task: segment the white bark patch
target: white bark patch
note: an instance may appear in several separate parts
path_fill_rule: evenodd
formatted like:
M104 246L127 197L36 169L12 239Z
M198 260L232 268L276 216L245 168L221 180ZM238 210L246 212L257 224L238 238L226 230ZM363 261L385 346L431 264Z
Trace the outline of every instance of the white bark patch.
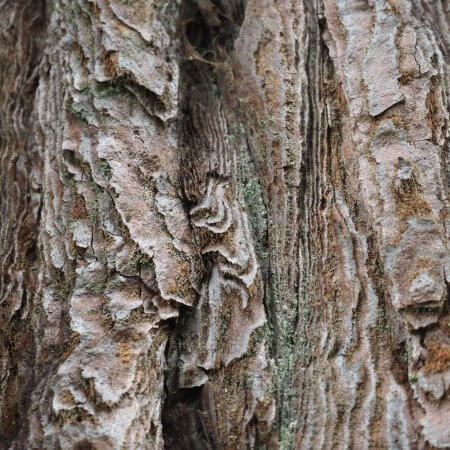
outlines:
M368 51L364 61L364 67L363 72L364 80L368 88L369 111L372 116L377 116L400 101L404 100L404 96L400 88L398 81L400 74L398 68L397 57L398 53L395 42L395 39L399 23L398 19L387 9L387 3L383 0L375 0L375 6L376 10L375 19L375 24L372 37Z
M92 238L92 233L90 228L86 220L76 220L71 223L71 229L74 241L77 246L81 248L87 248L90 246Z

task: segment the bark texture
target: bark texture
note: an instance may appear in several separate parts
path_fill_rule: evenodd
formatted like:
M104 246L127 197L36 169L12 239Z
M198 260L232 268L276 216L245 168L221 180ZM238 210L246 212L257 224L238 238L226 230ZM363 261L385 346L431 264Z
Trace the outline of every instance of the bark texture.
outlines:
M450 338L448 229L449 161L448 2L439 0L0 0L0 318L0 447L7 449L268 449L363 448L416 449L450 447Z

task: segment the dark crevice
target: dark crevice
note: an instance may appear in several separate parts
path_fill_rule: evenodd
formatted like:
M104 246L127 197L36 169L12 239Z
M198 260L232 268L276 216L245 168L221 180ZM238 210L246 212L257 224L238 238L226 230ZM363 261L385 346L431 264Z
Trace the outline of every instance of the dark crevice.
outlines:
M185 449L206 450L218 448L214 433L208 425L207 415L202 406L202 396L203 386L186 389L179 389L172 395L168 397L164 405L162 420L165 442L166 449Z
M240 1L199 1L191 0L183 3L180 20L184 57L180 65L180 78L179 97L181 112L178 123L179 145L182 151L180 187L183 204L188 216L190 209L203 198L207 182L210 177L221 179L223 177L214 167L210 167L209 153L218 149L211 148L216 139L226 138L215 133L212 138L206 134L203 116L204 110L208 111L212 121L221 122L223 101L221 97L219 71L226 66L233 48L233 43L243 19L243 7ZM181 386L179 380L182 362L180 358L181 351L186 351L185 336L190 336L195 330L195 306L182 308L179 320L174 326L166 348L166 358L168 365L165 375L165 399L162 410L163 435L166 449L194 449L203 450L220 448L215 423L215 415L211 408L211 397L208 393L208 380L205 385L186 389ZM214 259L214 255L200 255L200 248L211 236L191 224L194 240L199 244L199 254L204 273L200 284L208 283ZM204 369L197 367L196 372L208 374Z
M40 162L33 146L33 118L34 101L39 81L39 69L46 37L45 29L47 25L46 2L42 0L30 1L19 0L15 2L3 2L0 14L1 41L0 48L0 102L3 107L0 112L0 152L5 154L2 161L7 163L0 168L0 234L11 238L2 243L0 251L3 273L0 281L1 317L5 323L0 332L0 354L4 357L3 366L4 370L0 377L0 392L4 393L0 403L0 448L9 448L12 444L17 448L26 448L25 440L29 429L29 410L38 379L42 374L37 364L36 335L33 313L38 307L34 303L37 278L33 270L38 258L37 236L39 231L41 205L34 216L32 198L40 190L30 182L30 175ZM15 302L13 294L19 294L17 309L11 309ZM23 279L14 276L16 272L23 273ZM8 21L14 16L11 27ZM13 288L8 292L7 287Z

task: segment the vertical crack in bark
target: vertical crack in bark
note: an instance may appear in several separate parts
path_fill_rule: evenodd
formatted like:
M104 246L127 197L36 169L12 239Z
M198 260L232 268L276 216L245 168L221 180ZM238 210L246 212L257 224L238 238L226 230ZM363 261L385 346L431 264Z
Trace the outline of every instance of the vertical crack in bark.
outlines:
M167 448L243 448L249 441L252 446L262 444L269 434L275 406L270 390L270 363L267 358L266 332L261 277L247 212L239 208L246 195L242 170L249 170L248 156L239 148L247 142L235 112L235 99L230 98L225 78L230 68L230 54L233 50L233 43L243 18L241 2L186 2L181 18L186 59L182 62L180 90L182 102L182 116L180 124L180 138L183 151L181 173L185 199L195 241L206 271L200 290L199 300L192 310L185 310L178 324L178 335L167 360L176 359L171 369L177 376L169 375L168 395L164 409ZM187 432L180 437L170 432L182 423ZM249 207L263 209L264 203Z
M0 441L6 446L16 443L29 428L29 409L33 406L31 394L36 384L36 367L41 363L37 355L34 334L37 330L37 324L33 320L37 310L36 303L38 296L38 234L40 223L41 199L41 182L40 177L41 159L32 133L35 118L33 107L39 76L38 69L43 51L42 38L45 28L45 2L18 1L14 2L2 2L0 9L0 60L0 230L0 315L3 325L0 331Z

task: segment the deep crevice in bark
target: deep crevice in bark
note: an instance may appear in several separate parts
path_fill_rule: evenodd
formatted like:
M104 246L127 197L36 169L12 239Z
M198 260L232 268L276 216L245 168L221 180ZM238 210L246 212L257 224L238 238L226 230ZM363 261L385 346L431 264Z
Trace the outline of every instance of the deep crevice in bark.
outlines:
M233 43L243 19L244 7L241 2L185 2L180 19L184 44L184 59L180 65L181 77L180 87L181 117L179 124L179 137L183 153L181 172L181 183L186 210L190 211L205 195L208 183L214 178L218 182L228 182L231 175L222 173L223 168L207 162L211 154L223 152L225 147L240 144L248 145L237 114L233 111L234 117L226 117L224 124L215 129L216 124L207 122L209 115L212 119L224 109L233 110L237 104L236 100L229 97L226 73L231 67L230 55L233 50ZM228 448L230 438L217 429L215 408L221 408L220 403L215 404L222 394L213 391L208 382L204 385L188 389L179 387L176 380L180 369L172 366L167 375L166 394L163 410L163 420L166 448ZM169 361L182 346L184 337L195 331L195 310L184 309L182 319L177 323L176 337L170 340L167 357ZM212 238L191 223L195 242L200 246ZM214 260L206 253L202 258L205 271L204 284L211 277ZM181 422L186 424L187 433L183 436L177 436L174 432ZM215 371L219 374L227 369L218 367L212 371L205 370L198 366L196 370L202 372L207 376ZM256 446L259 441L256 419L252 419L248 426L255 430ZM224 279L234 283L233 277L224 274ZM227 427L224 422L219 427ZM243 390L240 395L246 395Z

